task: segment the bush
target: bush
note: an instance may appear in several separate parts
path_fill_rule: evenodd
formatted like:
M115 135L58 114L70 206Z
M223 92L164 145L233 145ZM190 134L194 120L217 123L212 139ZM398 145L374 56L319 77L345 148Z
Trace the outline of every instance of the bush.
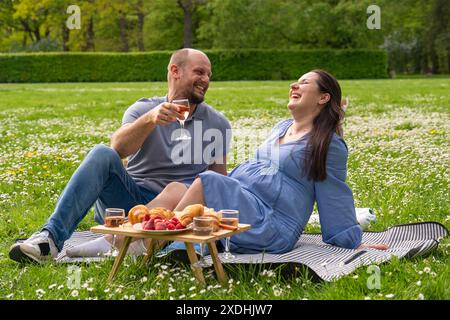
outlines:
M142 81L167 81L167 66L171 53L167 50L141 53L41 53L19 54L0 54L0 82L111 82ZM301 74L315 68L321 68L330 72L340 79L371 78L387 78L387 56L384 51L376 50L211 50L206 52L210 58L213 66L213 80L217 81L232 80L289 80L298 78Z

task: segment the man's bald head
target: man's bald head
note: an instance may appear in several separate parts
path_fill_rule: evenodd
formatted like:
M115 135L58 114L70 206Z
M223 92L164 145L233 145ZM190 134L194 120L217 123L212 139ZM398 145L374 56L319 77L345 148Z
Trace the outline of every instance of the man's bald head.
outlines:
M206 54L201 51L194 49L188 48L184 48L174 52L171 57L169 64L169 69L171 64L175 64L177 66L181 68L183 68L186 63L189 59L190 58L196 56L201 56L205 58L209 61L209 59Z
M172 54L168 67L168 71L167 75L169 88L168 98L169 100L189 98L190 103L195 105L200 104L203 100L209 85L211 74L211 64L209 59L206 54L198 50L185 48L185 49L178 50Z

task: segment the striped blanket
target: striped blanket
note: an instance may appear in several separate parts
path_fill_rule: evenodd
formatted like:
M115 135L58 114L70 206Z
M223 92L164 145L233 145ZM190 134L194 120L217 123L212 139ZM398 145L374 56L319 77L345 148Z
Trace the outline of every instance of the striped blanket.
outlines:
M399 258L410 258L427 255L438 246L440 240L448 236L448 231L443 225L436 222L423 222L393 226L385 231L377 232L367 231L363 233L363 243L381 243L389 245L389 249L385 251L368 249L360 250L346 249L333 246L324 243L320 234L303 233L292 251L282 254L235 254L235 258L221 262L232 264L266 264L270 265L287 264L293 266L305 266L317 277L326 281L333 281L352 272L359 267L386 262L395 256ZM87 231L85 232L76 232L66 243L56 261L68 263L100 261L105 259L101 257L91 258L70 258L66 256L65 249L100 236ZM205 260L211 262L208 255Z

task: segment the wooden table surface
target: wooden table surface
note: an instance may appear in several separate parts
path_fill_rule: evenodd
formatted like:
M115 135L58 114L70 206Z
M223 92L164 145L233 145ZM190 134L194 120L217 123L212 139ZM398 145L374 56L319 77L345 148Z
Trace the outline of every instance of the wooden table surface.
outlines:
M251 226L247 224L239 224L238 229L234 231L222 229L212 233L212 235L206 236L198 236L193 234L192 230L186 231L180 233L165 235L160 235L155 233L151 233L134 229L131 224L127 223L119 227L112 228L101 225L95 226L91 228L91 231L96 233L120 235L129 237L142 238L150 238L160 240L176 241L180 241L192 243L206 243L235 235L236 234L249 230Z

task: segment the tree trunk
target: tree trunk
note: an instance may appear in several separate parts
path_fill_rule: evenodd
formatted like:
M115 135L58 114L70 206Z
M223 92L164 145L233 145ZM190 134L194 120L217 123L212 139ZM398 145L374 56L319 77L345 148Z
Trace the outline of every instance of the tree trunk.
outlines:
M128 39L127 34L127 30L126 13L124 12L119 12L120 16L119 20L120 34L121 41L122 45L121 51L126 52L130 51L129 50Z
M23 27L25 32L27 33L30 38L31 42L35 42L34 41L33 33L29 25L26 21L22 20L20 20L21 23Z
M93 17L91 16L88 22L86 33L86 40L85 47L85 51L95 51L94 38L95 37L94 30L94 24Z
M67 29L65 22L63 22L61 26L62 28L62 33L63 51L67 52L68 50L69 52L68 44L67 44L69 40L70 35L70 31L68 27Z
M41 37L39 27L36 27L33 31L36 41L37 42L41 40Z
M193 27L192 23L193 9L194 6L193 3L194 0L178 0L177 2L182 9L184 14L184 18L183 47L186 48L190 48L192 44L192 33Z
M183 43L183 47L186 48L190 48L192 45L192 12L187 10L184 13L184 28Z
M143 35L143 31L145 15L143 11L143 0L139 0L137 3L137 8L136 6L137 12L137 16L138 20L137 25L137 44L139 51L145 51Z

